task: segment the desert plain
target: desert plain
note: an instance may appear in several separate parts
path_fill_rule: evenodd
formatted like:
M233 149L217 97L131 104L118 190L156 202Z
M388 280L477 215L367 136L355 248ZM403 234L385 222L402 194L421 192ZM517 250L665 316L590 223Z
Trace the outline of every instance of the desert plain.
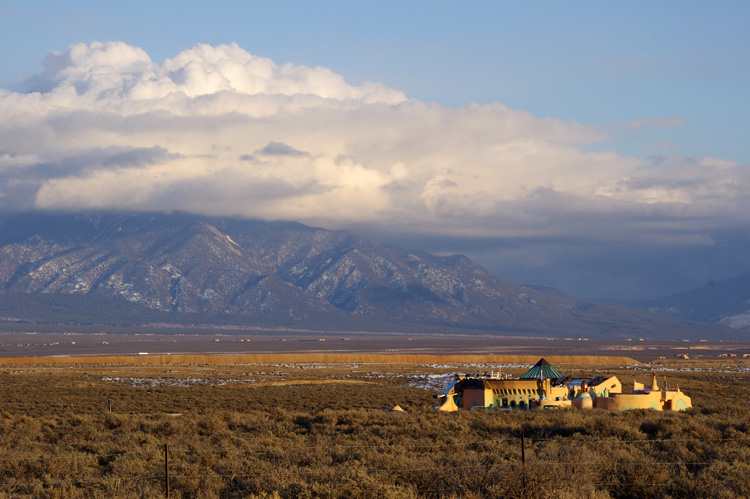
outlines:
M750 491L750 357L750 345L737 342L652 342L637 338L614 340L533 338L462 335L338 334L267 331L231 334L95 334L8 332L0 335L0 497L206 497L238 498L363 497L746 497ZM625 386L650 379L652 372L671 386L678 386L692 398L693 408L683 413L644 411L544 411L474 410L448 414L435 411L435 397L456 373L499 372L518 377L543 355L564 374L582 378L602 374L616 374Z

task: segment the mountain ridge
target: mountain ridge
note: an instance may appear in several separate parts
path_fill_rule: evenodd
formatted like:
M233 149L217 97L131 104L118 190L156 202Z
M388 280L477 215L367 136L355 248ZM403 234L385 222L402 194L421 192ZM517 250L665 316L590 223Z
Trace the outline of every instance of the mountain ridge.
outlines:
M274 222L174 213L102 213L68 214L33 212L0 216L0 290L17 312L24 309L24 297L30 297L26 313L43 310L52 295L82 311L69 320L87 322L85 302L107 302L131 311L133 322L153 322L154 318L199 323L238 323L360 329L423 329L431 327L502 332L514 331L537 335L684 337L732 335L729 328L685 322L630 308L585 302L555 290L518 285L495 275L463 255L442 256L381 245L351 232L320 229L293 222ZM106 305L96 317L106 318ZM9 316L0 304L0 316Z
M687 320L711 323L718 323L742 330L750 330L750 271L734 277L719 281L711 281L705 286L651 300L635 301L629 305L658 313L681 318Z

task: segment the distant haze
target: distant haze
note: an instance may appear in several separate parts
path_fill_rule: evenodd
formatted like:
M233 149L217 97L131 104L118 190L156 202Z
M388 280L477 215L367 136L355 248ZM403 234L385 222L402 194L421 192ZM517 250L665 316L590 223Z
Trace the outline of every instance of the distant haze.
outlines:
M747 167L721 157L669 154L638 158L599 148L609 137L600 127L539 116L498 103L472 104L454 108L410 98L404 92L376 82L353 84L329 68L297 65L253 54L236 44L193 45L158 64L142 49L122 42L91 42L48 53L41 72L26 79L27 92L0 89L0 210L87 210L182 211L273 220L292 220L328 228L352 228L379 240L442 254L463 252L502 276L520 283L551 285L588 300L648 298L678 291L750 270L750 173ZM679 116L634 119L625 125L633 131L682 126Z

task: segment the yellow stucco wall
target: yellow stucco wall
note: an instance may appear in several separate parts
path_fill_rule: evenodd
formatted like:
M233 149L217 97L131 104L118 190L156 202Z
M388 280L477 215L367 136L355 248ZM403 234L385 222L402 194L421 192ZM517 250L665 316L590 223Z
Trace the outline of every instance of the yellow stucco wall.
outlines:
M647 409L662 410L671 410L682 411L692 407L691 399L681 392L675 391L651 391L645 390L641 392L630 394L615 394L605 398L596 398L594 402L595 407L600 408L614 410Z
M563 400L567 400L568 396L568 389L565 387L552 387L549 380L523 379L525 380L516 379L514 380L485 380L485 404L487 407L518 406L523 405L528 406L534 401L540 401L543 397L549 401L557 399Z
M612 394L622 393L622 384L616 376L612 376L605 380L596 385L597 386L592 387L594 392L597 397L606 397Z

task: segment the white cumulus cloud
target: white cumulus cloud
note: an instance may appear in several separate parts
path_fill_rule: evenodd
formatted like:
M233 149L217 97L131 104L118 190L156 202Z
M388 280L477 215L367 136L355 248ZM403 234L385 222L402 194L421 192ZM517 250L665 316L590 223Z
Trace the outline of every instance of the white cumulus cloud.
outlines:
M482 236L611 233L613 219L658 219L662 225L718 216L746 217L748 177L745 167L712 158L661 157L646 161L587 149L607 137L595 128L554 119L541 119L498 103L451 108L409 99L401 92L377 83L351 84L327 68L282 64L250 53L236 45L195 45L158 65L141 49L118 41L71 45L64 53L51 53L43 60L43 72L27 79L28 93L0 90L0 205L7 209L70 209L183 210L211 214L294 220L336 227L366 223L402 230ZM678 118L633 120L629 127L679 126Z

